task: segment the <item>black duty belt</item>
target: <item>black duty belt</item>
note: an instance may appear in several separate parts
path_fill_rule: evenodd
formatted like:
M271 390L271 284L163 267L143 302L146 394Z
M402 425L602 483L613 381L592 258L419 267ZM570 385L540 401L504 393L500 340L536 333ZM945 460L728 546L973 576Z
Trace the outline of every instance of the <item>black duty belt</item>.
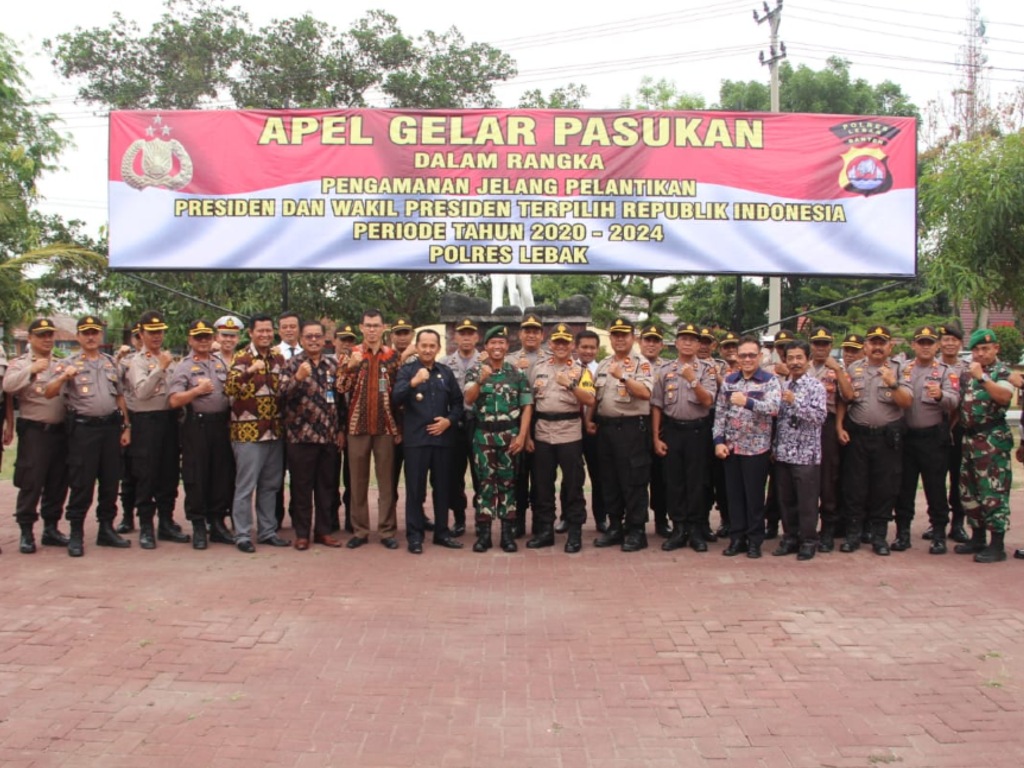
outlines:
M553 413L535 412L535 416L538 420L549 421L568 421L577 420L581 418L580 414L577 412Z
M600 416L597 420L599 425L603 427L606 426L620 428L636 425L642 428L646 428L649 417L645 415L639 415L637 416L613 417Z
M977 425L969 427L964 427L964 434L967 436L974 436L993 431L1000 428L1009 428L1004 418L999 420L982 425Z
M704 428L710 426L711 420L707 417L698 419L688 420L679 420L668 417L665 417L664 421L666 425L676 429L687 431L696 431Z
M494 432L509 431L519 426L518 422L513 420L500 420L498 421L477 421L476 428L484 432Z
M63 421L55 424L48 423L30 419L19 417L17 421L17 427L21 429L33 430L56 433L63 433L65 430L65 425Z
M871 426L861 425L852 421L847 421L845 427L848 432L856 434L869 435L882 435L896 431L904 433L905 429L902 422L894 422L881 426Z
M914 428L908 427L907 431L907 435L911 437L919 437L942 436L948 433L949 428L947 424L941 422L938 424L927 427Z
M73 419L74 423L80 425L94 427L98 427L114 425L121 425L123 417L120 411L116 411L106 416L100 417L82 416L84 415L76 414Z
M132 420L142 419L147 420L154 420L167 419L175 417L176 413L174 410L158 410L156 411L132 411Z

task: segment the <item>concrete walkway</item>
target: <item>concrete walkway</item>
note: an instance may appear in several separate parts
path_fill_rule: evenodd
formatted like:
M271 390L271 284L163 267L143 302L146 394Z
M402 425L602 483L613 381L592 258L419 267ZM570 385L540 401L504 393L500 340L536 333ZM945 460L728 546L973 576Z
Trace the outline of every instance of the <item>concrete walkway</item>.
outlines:
M1007 766L1024 766L1024 561L981 566L964 556L930 557L916 525L913 550L882 559L865 550L798 563L794 558L723 558L718 543L706 554L661 552L659 538L638 554L593 549L588 529L583 553L570 557L557 549L479 554L427 546L419 558L372 543L355 551L314 546L309 552L261 547L250 557L222 544L203 552L161 541L156 551L98 549L90 520L85 558L71 560L61 548L20 556L12 514L14 489L0 484L0 766L14 767L199 768L406 766L551 768L728 767Z

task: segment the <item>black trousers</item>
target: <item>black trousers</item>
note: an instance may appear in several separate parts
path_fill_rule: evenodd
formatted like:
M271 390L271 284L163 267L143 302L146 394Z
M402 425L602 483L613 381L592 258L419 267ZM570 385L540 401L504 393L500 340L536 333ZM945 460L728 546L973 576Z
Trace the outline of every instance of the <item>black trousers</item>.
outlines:
M15 507L15 519L19 525L31 525L41 516L46 523L59 521L63 513L65 500L68 492L67 439L64 424L45 425L18 418L17 427L18 442L13 483L19 489Z
M336 465L338 449L335 443L289 443L287 450L288 469L291 479L291 515L293 528L296 538L303 539L327 535L331 532L331 516L335 491L333 471Z
M517 528L521 531L525 531L527 526L527 512L535 503L535 490L531 485L531 479L534 460L532 454L524 451L517 456L515 460L516 473L515 482L515 501ZM535 532L537 522L535 518L531 524ZM533 426L531 422L531 437L533 432Z
M819 508L822 530L834 531L839 518L839 502L840 445L836 431L835 414L828 414L821 430L820 498Z
M581 441L559 444L541 442L535 442L533 469L533 485L536 499L533 513L539 527L553 527L556 517L555 498L556 472L560 469L562 473L562 481L559 496L562 516L571 526L582 527L586 516L585 498L583 489L585 474Z
M455 445L451 449L452 460L451 477L451 482L449 490L449 504L455 523L465 525L467 508L469 504L466 492L465 475L468 467L470 474L474 497L479 491L479 481L475 465L472 460L472 442L475 423L472 419L454 428ZM477 502L474 498L474 509Z
M960 471L963 458L963 444L964 430L961 424L957 423L952 430L952 437L948 454L949 469L948 467L949 481L948 501L952 514L951 524L962 528L965 518L965 513L959 490Z
M179 477L179 449L178 426L175 411L166 410L151 412L135 412L133 416L131 443L128 448L135 485L136 507L140 521L152 521L155 513L170 517L175 507Z
M68 480L70 491L65 517L71 522L83 521L91 505L98 485L96 512L97 521L113 523L116 513L116 503L121 470L121 422L119 418L110 423L101 425L74 424L68 442Z
M590 435L584 430L582 442L582 448L587 472L589 476L591 485L591 511L595 523L604 523L607 519L607 514L604 507L603 492L603 476L600 470L598 448L598 439L596 435Z
M887 529L900 487L903 450L903 429L901 424L879 429L865 428L848 421L846 425L850 438L844 458L842 480L843 493L846 504L846 533L848 537L855 536L861 531L865 520L869 521L872 534L877 538L885 537Z
M411 543L422 543L425 535L425 515L424 508L428 478L430 483L435 518L434 523L434 540L449 536L448 517L452 467L452 450L450 446L434 446L408 447L404 448L406 490L405 519L407 540Z
M665 482L665 472L663 458L654 454L652 447L649 496L650 509L652 510L654 522L658 526L666 526L669 518L666 495Z
M682 524L689 530L698 530L703 534L708 512L707 502L708 456L707 444L711 439L711 423L705 419L698 424L681 424L665 419L663 423L662 438L667 445L668 452L664 459L664 484L668 514L675 524Z
M650 422L648 417L601 418L598 430L599 461L603 479L604 503L610 526L631 529L643 529L647 521L648 499L648 487L650 476L651 445Z
M787 538L805 543L816 543L818 539L817 529L821 474L820 465L802 465L777 462L775 466L776 492L781 514L783 529Z
M908 429L903 446L903 462L900 488L895 507L895 517L898 528L909 528L914 517L914 508L919 476L923 485L928 507L928 514L931 525L937 531L944 530L949 521L949 507L945 482L949 461L949 429L944 423L928 429Z
M190 414L180 426L179 432L181 440L181 472L185 495L184 506L186 518L191 521L205 520L209 522L225 517L233 502L234 478L234 462L229 435L228 412L221 414Z
M724 461L724 465L729 503L730 529L730 537L734 542L745 538L750 545L762 545L765 534L765 484L768 477L770 464L770 452L749 456L730 454Z

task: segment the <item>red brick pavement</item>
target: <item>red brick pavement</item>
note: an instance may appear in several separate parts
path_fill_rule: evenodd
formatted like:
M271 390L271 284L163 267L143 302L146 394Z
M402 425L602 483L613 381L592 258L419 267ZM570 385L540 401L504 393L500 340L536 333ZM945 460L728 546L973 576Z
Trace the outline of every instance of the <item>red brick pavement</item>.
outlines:
M430 547L419 558L375 544L353 551L315 547L307 553L262 547L251 557L219 544L204 552L162 541L156 551L116 551L91 545L94 523L89 524L86 557L73 561L60 549L43 548L33 557L18 554L11 487L0 483L0 574L0 765L13 767L183 768L369 766L608 768L699 766L753 767L1022 766L1024 755L1024 562L980 566L963 556L930 557L916 534L912 551L881 559L868 551L820 556L813 560L722 558L718 544L706 555L650 549L633 555L587 547L576 557L554 550L478 554Z

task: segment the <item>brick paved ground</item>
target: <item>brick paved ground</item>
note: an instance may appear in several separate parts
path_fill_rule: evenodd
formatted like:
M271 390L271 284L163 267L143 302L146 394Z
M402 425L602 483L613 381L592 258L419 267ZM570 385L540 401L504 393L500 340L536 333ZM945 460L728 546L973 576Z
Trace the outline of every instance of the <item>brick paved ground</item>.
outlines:
M72 561L63 550L46 549L31 557L18 555L11 484L0 484L0 762L4 767L82 766L167 768L370 766L613 768L697 766L1012 766L1024 765L1024 562L980 567L963 556L929 557L915 529L914 550L883 559L864 551L798 563L792 558L727 559L716 544L708 554L663 553L656 546L634 555L588 547L575 557L556 550L479 555L430 547L419 558L375 544L353 551L315 547L307 553L263 547L252 557L220 544L205 552L163 542L155 552L88 547L85 558Z

